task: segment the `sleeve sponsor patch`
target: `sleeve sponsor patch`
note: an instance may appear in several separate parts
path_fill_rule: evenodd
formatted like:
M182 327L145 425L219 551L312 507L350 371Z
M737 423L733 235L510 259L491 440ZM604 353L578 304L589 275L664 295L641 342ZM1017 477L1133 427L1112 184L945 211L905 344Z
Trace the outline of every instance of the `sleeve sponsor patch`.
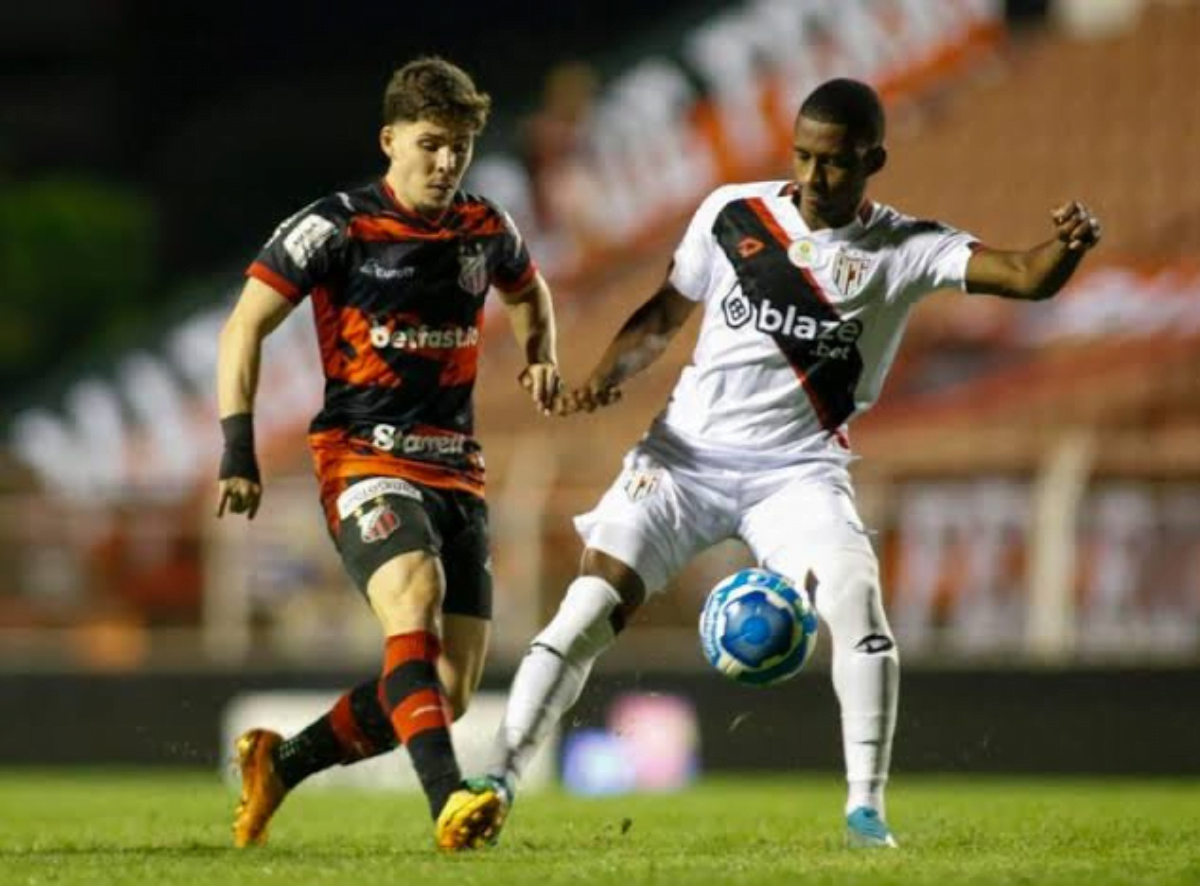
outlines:
M284 239L282 245L288 254L299 268L305 268L314 255L333 237L337 230L337 226L329 220L317 214L309 214L300 220Z

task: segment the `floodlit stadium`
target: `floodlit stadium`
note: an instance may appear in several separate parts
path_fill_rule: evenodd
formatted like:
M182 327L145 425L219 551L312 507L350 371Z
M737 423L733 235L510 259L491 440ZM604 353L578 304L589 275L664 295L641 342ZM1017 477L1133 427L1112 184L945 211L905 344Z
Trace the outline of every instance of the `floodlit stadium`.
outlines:
M178 11L180 22L142 4L52 1L0 11L0 289L0 697L8 714L0 738L0 854L12 883L330 881L527 883L786 882L1195 882L1200 781L1200 175L1197 164L1200 5L1192 0L727 0L397 8L358 0L326 8L210 2ZM782 574L782 594L697 628L711 591L754 565ZM388 80L404 63L434 54L461 67L491 102L460 86L447 106L428 103L447 80ZM845 93L800 107L834 77L867 83L887 116L876 141Z

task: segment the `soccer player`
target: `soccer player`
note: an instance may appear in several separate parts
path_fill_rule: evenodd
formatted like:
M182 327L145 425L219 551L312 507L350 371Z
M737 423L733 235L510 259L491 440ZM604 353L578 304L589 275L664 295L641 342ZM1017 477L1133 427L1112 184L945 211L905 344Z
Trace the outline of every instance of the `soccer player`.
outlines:
M794 180L722 186L703 201L689 224L663 285L625 322L582 387L571 394L572 407L589 411L617 400L622 384L655 361L698 306L704 312L698 344L665 409L625 459L623 471L593 511L575 520L586 547L580 569L549 625L535 637L515 676L493 763L483 780L508 803L530 756L580 693L594 662L646 597L661 590L695 553L728 537L741 537L761 564L803 587L815 579L815 604L832 637L832 678L839 701L848 792L845 811L848 842L855 846L895 847L885 816L884 795L897 710L900 659L882 604L877 561L856 507L847 466L851 459L846 423L874 403L900 341L908 314L925 293L949 287L1021 300L1047 299L1059 290L1100 237L1100 225L1086 206L1074 201L1052 211L1053 237L1026 251L998 251L945 224L913 218L865 198L867 181L886 164L884 111L875 92L864 83L839 78L820 85L803 101L794 128Z
M527 364L519 379L542 413L549 413L560 395L551 294L509 217L492 203L458 190L491 104L462 69L440 58L422 58L397 69L385 91L380 145L389 165L381 181L319 200L282 223L247 270L247 283L219 338L218 397L225 448L220 468L218 517L228 510L254 518L263 490L255 454L252 414L263 339L311 292L326 385L323 407L310 426L309 440L328 528L348 573L369 602L385 634L382 673L345 693L324 716L287 740L267 729L251 729L236 742L243 787L233 830L237 847L264 843L270 818L289 791L311 774L336 764L349 764L405 745L429 801L439 848L460 849L493 836L503 806L495 791L464 789L448 726L464 712L479 682L488 642L492 601L483 462L473 431L473 399L485 296L493 285L500 293Z

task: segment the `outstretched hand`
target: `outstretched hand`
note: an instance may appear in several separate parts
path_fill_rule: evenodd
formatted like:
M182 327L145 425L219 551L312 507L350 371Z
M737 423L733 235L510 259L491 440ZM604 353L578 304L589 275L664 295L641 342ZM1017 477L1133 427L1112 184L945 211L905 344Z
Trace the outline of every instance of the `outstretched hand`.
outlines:
M592 412L599 408L611 405L619 401L622 393L619 387L608 383L590 379L587 383L571 392L569 399L568 414L574 412Z
M562 381L556 364L547 362L530 364L518 375L518 381L521 386L531 397L543 415L550 415L555 412L565 415L565 404L563 400Z
M1092 248L1099 242L1101 235L1101 226L1099 221L1087 206L1079 201L1072 201L1059 207L1052 212L1052 219L1056 227L1058 240L1067 244L1067 248L1072 251L1084 252Z

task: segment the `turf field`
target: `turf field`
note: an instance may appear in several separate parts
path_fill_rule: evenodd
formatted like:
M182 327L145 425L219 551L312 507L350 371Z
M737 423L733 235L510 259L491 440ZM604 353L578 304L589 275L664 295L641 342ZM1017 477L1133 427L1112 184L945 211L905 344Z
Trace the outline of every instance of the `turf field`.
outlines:
M868 883L872 886L989 883L1200 883L1200 781L1103 781L901 777L892 791L890 817L903 847L898 853L850 853L840 847L840 787L832 777L710 781L684 794L586 800L553 793L522 798L498 849L453 857L435 854L421 800L415 796L299 791L277 817L270 847L246 852L227 848L232 794L210 774L186 775L0 772L0 884L165 883L229 886L240 884L538 884L672 884Z

